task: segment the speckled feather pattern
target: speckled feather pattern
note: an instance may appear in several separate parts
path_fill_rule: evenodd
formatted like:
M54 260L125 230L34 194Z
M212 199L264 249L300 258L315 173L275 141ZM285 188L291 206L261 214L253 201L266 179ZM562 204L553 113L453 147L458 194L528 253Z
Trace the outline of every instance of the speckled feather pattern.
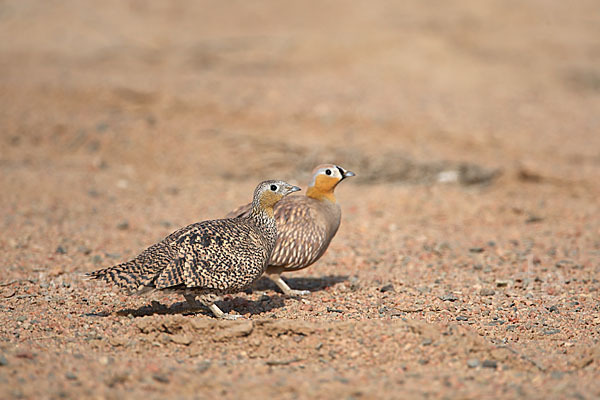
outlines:
M238 292L249 286L264 273L277 236L275 220L264 210L256 205L260 202L255 197L253 211L241 218L204 221L187 226L171 234L160 242L151 246L131 261L109 268L89 273L90 277L104 280L117 285L131 292L144 292L150 290L167 290L196 295L233 293Z
M325 200L318 200L303 195L289 196L281 200L274 208L275 219L277 223L278 237L268 266L281 267L286 271L292 271L306 268L315 262L323 255L339 228L341 216L341 210L338 204ZM251 204L247 204L231 212L228 216L248 217L252 209Z

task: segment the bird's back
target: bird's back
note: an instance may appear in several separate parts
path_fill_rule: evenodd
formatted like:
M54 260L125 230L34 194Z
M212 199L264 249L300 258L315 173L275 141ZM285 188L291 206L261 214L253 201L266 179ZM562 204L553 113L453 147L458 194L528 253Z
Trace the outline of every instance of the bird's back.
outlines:
M184 287L202 290L227 292L240 290L249 285L264 272L269 254L273 246L274 232L270 233L258 227L250 217L242 218L205 221L187 226L169 235L163 240L147 249L134 259L126 263L110 268L92 273L92 277L101 278L133 291L138 291L146 288L161 289Z
M274 211L278 234L276 243L269 262L269 266L280 267L287 271L302 269L314 263L322 256L338 229L341 217L341 211L339 205L325 200L318 200L302 195L288 196L282 200L274 207ZM228 216L247 216L251 209L250 205L244 205L228 214Z

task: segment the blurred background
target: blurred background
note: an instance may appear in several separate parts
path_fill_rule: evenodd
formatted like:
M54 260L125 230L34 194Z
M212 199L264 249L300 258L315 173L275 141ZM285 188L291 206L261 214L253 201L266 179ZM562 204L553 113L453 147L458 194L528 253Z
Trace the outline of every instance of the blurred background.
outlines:
M30 202L47 211L73 200L71 211L89 212L91 201L97 208L124 206L122 217L140 205L159 208L174 204L172 196L181 195L197 208L170 211L181 218L216 216L248 199L257 181L267 178L284 178L304 186L314 165L332 161L358 173L352 185L397 183L420 184L496 185L502 182L540 182L596 184L600 165L600 15L597 0L568 2L541 0L519 1L384 1L254 2L117 0L101 2L20 0L0 2L0 126L2 182L9 211Z

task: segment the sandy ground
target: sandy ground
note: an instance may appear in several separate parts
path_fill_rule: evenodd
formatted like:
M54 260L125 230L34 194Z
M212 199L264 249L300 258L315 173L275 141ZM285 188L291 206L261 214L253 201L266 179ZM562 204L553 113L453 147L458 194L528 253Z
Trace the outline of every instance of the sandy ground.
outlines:
M600 15L597 1L467 1L269 2L39 1L0 1L0 398L464 398L599 398L600 390ZM205 312L190 312L177 294L129 297L100 282L85 281L81 273L123 262L182 225L221 216L249 199L255 184L265 178L282 178L305 187L310 170L321 162L335 162L358 174L336 191L343 210L343 223L327 254L315 266L287 277L292 287L313 291L303 300L284 297L269 281L260 280L254 290L224 299L221 309L245 316L241 321L217 321Z

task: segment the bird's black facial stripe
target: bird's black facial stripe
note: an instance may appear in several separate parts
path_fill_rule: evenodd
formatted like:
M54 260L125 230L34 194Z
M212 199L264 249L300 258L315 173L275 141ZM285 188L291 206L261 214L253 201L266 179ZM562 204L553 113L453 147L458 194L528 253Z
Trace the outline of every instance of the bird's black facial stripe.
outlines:
M270 187L270 190L273 191L277 191L277 186L274 184L273 183Z
M341 167L337 166L336 166L339 171L342 178L346 177L345 176L345 172Z

